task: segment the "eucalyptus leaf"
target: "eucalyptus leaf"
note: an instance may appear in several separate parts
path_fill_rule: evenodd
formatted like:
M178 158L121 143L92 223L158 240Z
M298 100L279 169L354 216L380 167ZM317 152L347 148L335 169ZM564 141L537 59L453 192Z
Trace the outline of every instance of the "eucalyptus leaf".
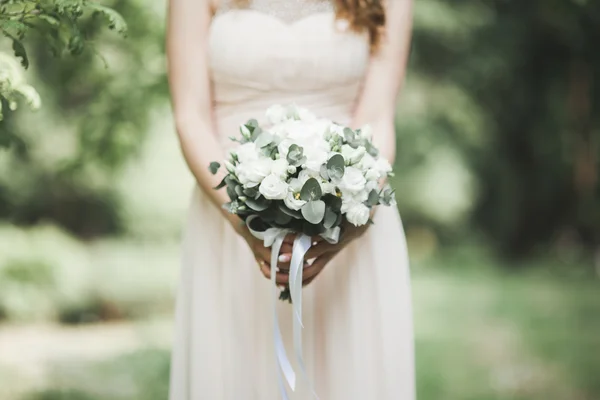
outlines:
M307 221L303 221L302 225L301 230L305 235L310 236L315 236L325 232L326 228L324 227L322 223L316 224L312 224Z
M287 160L290 165L297 166L301 165L302 163L306 161L306 157L304 157L303 151L302 147L295 144L293 144L288 148Z
M367 200L365 201L365 205L370 206L370 207L378 205L380 199L379 194L377 190L373 189L369 194Z
M286 214L296 219L300 219L302 218L302 214L300 210L293 210L287 207L284 202L278 202L278 206L281 211Z
M273 135L271 133L267 132L262 132L257 138L255 142L255 145L260 148L262 148L267 146L272 143L273 139Z
M257 187L252 187L248 188L245 188L243 191L244 195L250 198L256 198L261 195L260 194Z
M327 194L321 199L326 202L327 206L333 210L334 212L339 213L341 210L342 203L342 199L332 194Z
M219 184L212 189L217 190L218 190L226 186L227 184L226 178L223 178Z
M340 154L335 154L328 160L327 165L327 170L329 177L333 180L339 180L343 177L345 170L345 162L344 157Z
M320 175L324 180L328 180L330 179L327 168L327 165L322 165L320 169Z
M256 126L252 132L250 140L254 142L258 139L258 138L263 132L261 128L257 126L257 128Z
M217 162L211 162L209 165L209 170L213 175L217 173L221 165Z
M255 199L253 198L248 198L246 201L246 205L253 210L259 212L266 210L270 206L271 202L271 200L269 200L261 196Z
M302 207L301 211L303 216L306 220L312 224L317 224L321 222L324 218L325 212L326 207L324 202L320 200L313 201L309 201Z
M320 185L318 181L314 178L309 178L305 183L300 192L300 198L305 201L318 200L322 197L322 190Z
M332 228L337 220L338 216L338 214L334 212L331 208L327 207L325 211L325 213L323 223L324 227L328 229Z
M283 211L278 207L276 210L275 223L281 226L285 226L292 220L292 216L288 214Z

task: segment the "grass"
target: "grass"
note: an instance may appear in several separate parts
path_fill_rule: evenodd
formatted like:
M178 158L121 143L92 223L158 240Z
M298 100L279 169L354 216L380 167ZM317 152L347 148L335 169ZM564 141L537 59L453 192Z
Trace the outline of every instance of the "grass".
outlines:
M420 400L600 400L600 384L596 376L600 368L600 300L597 281L560 278L532 273L504 273L490 267L456 269L450 259L445 268L417 265L413 274L413 285L416 334L418 390ZM52 387L27 394L22 400L151 400L166 399L168 383L168 349L151 349L138 351L100 362L77 361L52 365Z

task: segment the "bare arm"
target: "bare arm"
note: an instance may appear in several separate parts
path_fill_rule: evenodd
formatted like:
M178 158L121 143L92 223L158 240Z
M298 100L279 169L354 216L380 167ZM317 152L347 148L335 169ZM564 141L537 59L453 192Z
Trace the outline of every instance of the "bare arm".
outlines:
M167 40L168 74L176 129L184 157L191 171L199 185L230 222L239 225L239 219L223 210L220 206L229 200L224 190L217 191L212 188L222 180L223 174L213 175L208 171L208 166L211 161L222 161L225 157L225 153L218 141L213 120L211 90L208 65L207 49L208 33L211 17L210 0L168 0Z
M359 127L365 124L370 124L373 130L375 145L381 150L381 155L393 165L396 149L394 119L397 97L403 83L406 71L406 66L410 47L412 24L412 0L388 0L386 10L386 28L381 45L371 60L365 81L362 93L356 108L353 124L354 127Z

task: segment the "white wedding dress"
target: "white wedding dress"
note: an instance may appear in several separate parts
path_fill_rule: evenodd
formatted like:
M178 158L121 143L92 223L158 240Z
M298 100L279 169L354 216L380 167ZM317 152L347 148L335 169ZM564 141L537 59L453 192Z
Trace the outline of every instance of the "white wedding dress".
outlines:
M303 293L304 351L305 362L317 394L323 400L415 400L415 392L410 280L405 239L400 219L395 209L381 206L368 232L341 252ZM320 0L254 0L246 9L224 4L215 14L210 29L209 50L216 122L223 146L232 146L229 137L237 134L239 124L253 117L260 119L269 105L295 103L341 123L349 123L370 56L367 36L346 31L342 23L335 21L332 3ZM261 273L247 245L232 229L201 190L196 188L191 204L183 244L182 275L177 302L176 328L171 371L170 400L281 400L277 383L272 328L271 286ZM291 305L277 302L281 326L289 356L293 359ZM289 390L291 399L312 399L300 376L294 393Z

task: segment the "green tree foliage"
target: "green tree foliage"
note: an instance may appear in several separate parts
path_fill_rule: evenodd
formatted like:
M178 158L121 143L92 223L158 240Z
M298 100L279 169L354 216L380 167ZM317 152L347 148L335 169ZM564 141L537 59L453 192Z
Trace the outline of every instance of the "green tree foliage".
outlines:
M428 108L427 113L400 123L400 138L408 144L400 156L415 161L415 156L429 154L434 147L445 146L454 149L474 175L478 191L468 227L483 231L504 254L519 256L529 254L540 244L552 242L569 230L582 243L592 246L600 244L600 187L599 182L600 136L599 81L592 78L600 75L600 55L596 45L600 39L600 7L596 1L576 0L487 0L450 1L424 0L417 3L413 66L417 81L422 80L428 89L424 102ZM425 135L432 147L411 147L416 135Z
M27 110L7 114L0 126L0 137L13 145L0 167L11 174L0 173L0 218L10 218L14 223L33 224L43 220L54 221L80 235L91 236L120 230L120 207L111 182L121 166L135 153L143 142L148 127L150 111L157 102L166 100L166 88L164 68L162 16L144 0L106 0L103 7L90 1L63 1L11 2L11 7L34 3L60 21L56 29L43 18L16 37L27 49L30 80L39 92L43 102L42 110L33 114ZM127 39L106 29L106 23L120 33L124 33L123 19L127 21ZM32 12L20 7L27 16Z

